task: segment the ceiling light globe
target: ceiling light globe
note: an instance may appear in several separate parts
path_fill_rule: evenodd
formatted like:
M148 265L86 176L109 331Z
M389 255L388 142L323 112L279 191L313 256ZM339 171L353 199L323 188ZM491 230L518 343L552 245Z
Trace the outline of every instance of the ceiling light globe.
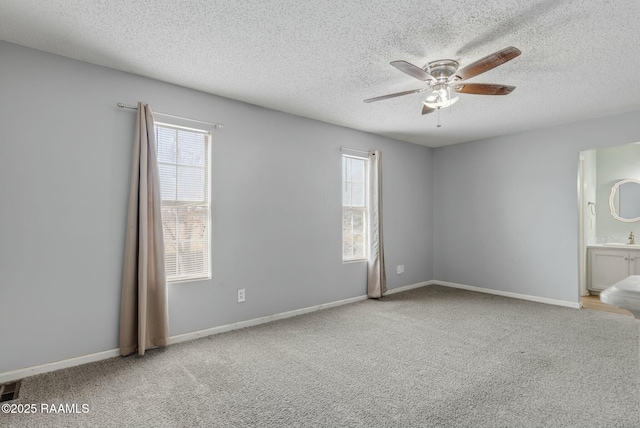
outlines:
M449 100L445 97L441 102L437 99L441 97L433 97L429 96L424 102L424 106L425 105L430 108L436 108L436 109L449 107L454 104L459 100L459 97L457 96Z

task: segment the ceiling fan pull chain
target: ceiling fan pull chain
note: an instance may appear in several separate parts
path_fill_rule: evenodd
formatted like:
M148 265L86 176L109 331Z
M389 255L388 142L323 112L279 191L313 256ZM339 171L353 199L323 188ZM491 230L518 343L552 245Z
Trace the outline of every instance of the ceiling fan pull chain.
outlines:
M440 109L442 108L438 107L437 110L438 117L438 121L437 126L438 128L441 127L440 120Z

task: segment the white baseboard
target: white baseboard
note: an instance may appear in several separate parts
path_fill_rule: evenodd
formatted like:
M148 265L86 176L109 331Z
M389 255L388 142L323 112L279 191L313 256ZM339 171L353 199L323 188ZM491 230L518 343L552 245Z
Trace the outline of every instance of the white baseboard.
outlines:
M431 283L448 287L490 294L524 300L560 306L578 309L580 309L580 303L576 302L558 300L510 292L467 285L443 281L435 280Z
M367 299L366 295L356 297L314 306L285 312L277 314L235 323L183 334L170 337L170 344L179 343L226 332L258 325L273 321L314 312L316 311L353 303ZM428 285L433 284L433 280L409 285L387 290L386 295L397 293Z
M368 296L364 295L342 300L318 305L314 306L285 312L263 317L239 322L197 331L174 336L170 338L169 343L174 344L222 333L258 325L282 319L288 318L321 310L366 300Z
M285 312L277 314L235 323L198 331L169 337L169 344L174 344L221 333L257 325L277 320L291 317L333 307L349 304L367 299L366 295L356 297L300 309ZM2 373L0 373L0 384L20 379L27 377L93 362L107 359L119 356L119 349L113 349L92 354L72 358L31 367L24 368Z
M45 373L93 362L107 359L119 356L119 349L109 350L72 358L50 363L46 363L41 365L19 369L7 372L0 373L0 384L39 374Z
M230 331L258 325L273 321L313 312L320 310L362 301L367 299L367 295L363 295L347 299L294 310L254 319L178 335L170 337L169 344L175 344ZM0 373L0 383L8 382L26 377L89 363L119 356L119 349L113 349L100 352L36 366ZM435 284L450 287L520 299L574 308L580 308L578 303L557 300L502 291L435 280L431 280L405 286L389 289L384 295L389 295L406 291L417 288Z
M385 296L418 288L434 284L434 280L429 280L431 281L426 281L418 283L405 286L403 286L391 289L388 289L386 293L385 292Z

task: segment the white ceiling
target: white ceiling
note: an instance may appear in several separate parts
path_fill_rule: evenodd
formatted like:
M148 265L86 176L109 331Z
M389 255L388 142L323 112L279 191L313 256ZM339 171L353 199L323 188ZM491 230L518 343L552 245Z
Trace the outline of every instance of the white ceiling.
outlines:
M0 39L68 57L169 82L269 108L432 147L473 140L640 109L640 80L634 74L640 67L640 3L636 0L283 0L145 0L0 0ZM450 58L461 62L461 67L509 45L521 49L522 55L503 65L474 78L470 82L513 84L518 88L508 96L461 95L461 100L450 110L440 111L441 128L436 128L437 114L421 116L421 103L426 94L415 94L368 104L362 99L426 86L389 65L390 61L403 59L419 66L438 59Z

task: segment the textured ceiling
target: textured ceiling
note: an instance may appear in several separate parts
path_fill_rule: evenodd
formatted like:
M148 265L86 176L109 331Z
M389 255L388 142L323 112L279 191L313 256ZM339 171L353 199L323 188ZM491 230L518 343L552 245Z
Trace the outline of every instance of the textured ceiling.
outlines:
M49 52L137 74L274 109L432 147L473 140L640 109L640 81L634 74L640 67L640 3L636 0L314 0L173 0L0 0L0 39ZM470 82L513 84L518 88L508 96L460 95L461 100L451 108L440 112L441 129L436 127L437 114L421 116L423 93L367 104L362 99L426 86L389 65L390 61L402 59L420 66L437 59L450 58L461 62L461 67L509 45L521 49L522 55L503 65L474 78Z

